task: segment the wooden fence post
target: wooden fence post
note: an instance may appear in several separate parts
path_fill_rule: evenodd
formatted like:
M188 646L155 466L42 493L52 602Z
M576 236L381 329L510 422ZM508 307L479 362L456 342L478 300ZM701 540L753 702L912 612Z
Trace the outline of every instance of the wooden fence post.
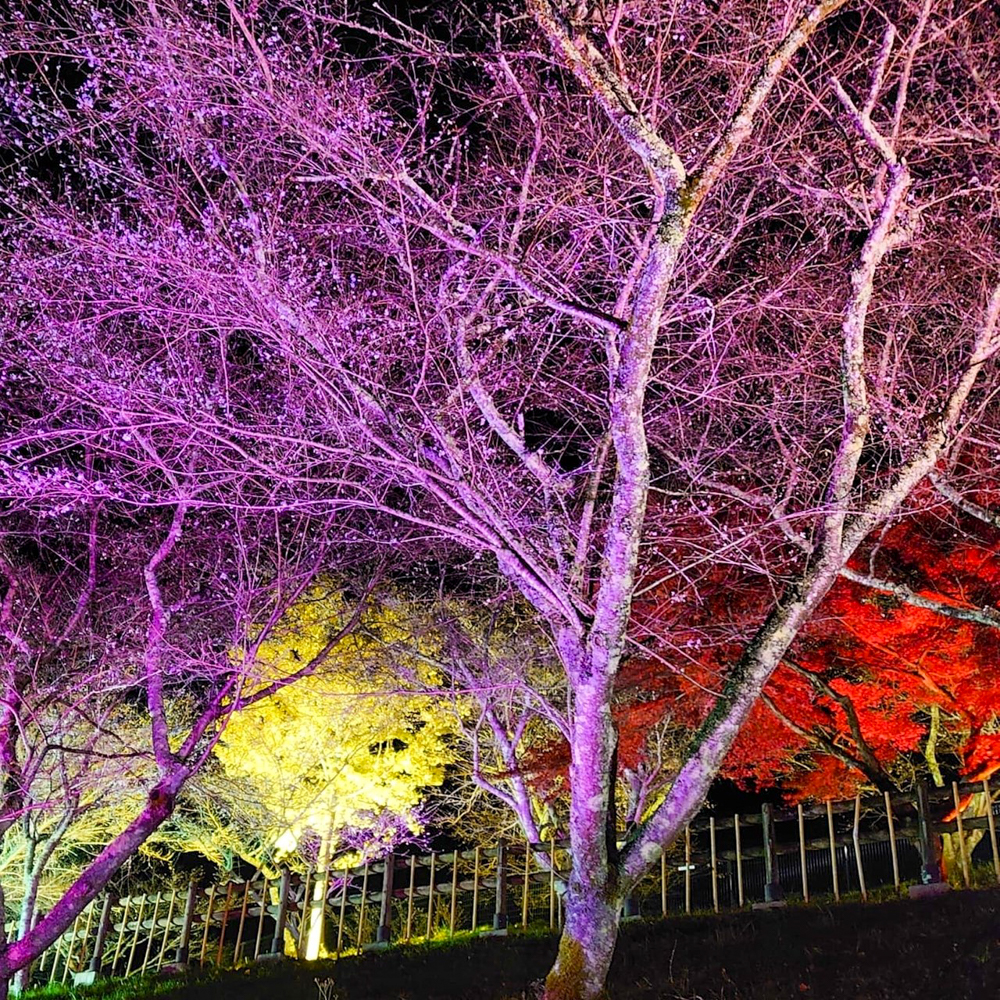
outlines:
M287 868L281 871L278 890L278 909L274 934L272 938L270 951L271 955L280 955L284 953L284 935L287 918L287 910L290 890L291 874Z
M661 850L660 861L660 875L661 915L666 918L668 911L668 896L667 865L666 852Z
M199 959L199 967L203 969L206 959L207 949L216 891L216 886L210 885L208 893L208 899L203 924L203 929Z
M783 892L777 877L776 866L776 844L773 805L769 803L764 803L761 810L765 872L764 898L765 902L777 902L783 898Z
M394 885L395 855L390 852L384 859L384 869L382 887L382 897L380 909L379 923L376 934L376 942L381 943L389 943L391 939L392 900Z
M829 849L831 862L832 880L833 889L835 900L839 902L840 898L838 866L837 863L835 830L831 800L827 799L826 804L827 819L828 823Z
M478 921L479 891L480 886L481 854L480 846L477 845L474 850L473 894L472 905L472 911L470 925L470 929L475 932Z
M971 887L970 871L968 853L964 837L961 801L957 781L952 781L957 830L964 883L966 888Z
M803 809L800 802L797 806L798 829L799 833L800 859L801 877L803 900L805 902L809 902L809 896L806 846Z
M157 891L155 898L150 930L140 970L140 975L144 975L150 962L155 937L157 929L160 905L162 900L162 891Z
M364 923L366 912L368 891L369 875L369 861L366 859L364 863L363 872L361 900L359 912L356 945L356 950L360 953L362 950Z
M522 930L528 926L529 915L530 887L529 887L531 871L532 849L530 838L526 836L525 843L525 865L522 898L522 920L521 918Z
M455 929L457 910L457 895L459 876L459 852L457 848L453 851L450 904L449 913L449 936L453 937Z
M109 975L114 975L122 949L126 932L129 912L131 903L131 897L126 897L123 909L121 929L120 928L112 961L109 971Z
M140 896L139 908L136 921L136 928L133 937L125 972L126 979L131 973L138 944L138 940L143 926L143 919L146 900L146 894Z
M171 891L167 917L165 923L164 932L157 958L156 971L158 972L162 967L166 952L170 932L172 927L173 915L175 910L177 894L176 886Z
M61 984L65 984L69 974L76 945L79 934L79 927L82 916L82 913L77 915L73 923L69 942L68 942L62 976L60 980Z
M738 898L740 909L744 906L745 901L744 896L743 871L741 848L741 836L740 817L737 812L734 816L735 846L737 873Z
M253 961L257 961L260 955L263 932L264 922L267 911L269 892L269 879L265 876L263 880L263 885L261 890L257 928L253 956Z
M691 878L691 836L690 825L685 825L685 882L684 886L685 900L685 913L691 914L691 891L692 887Z
M922 781L917 784L917 803L920 852L922 862L921 881L925 884L942 882L939 840L933 829L933 820L927 783Z
M89 971L93 972L96 976L100 974L103 955L108 933L110 929L112 909L116 901L114 894L105 895L101 911L94 948L89 965Z
M416 855L411 855L409 863L409 882L407 900L407 913L405 935L404 939L407 943L411 940L412 932L414 909L415 887L416 859Z
M90 933L96 908L96 900L92 900L85 911L87 915L81 942L79 959L81 966L83 965Z
M436 853L432 850L430 856L430 878L428 890L428 903L426 927L426 938L430 940L433 924L433 908L435 887L436 867Z
M227 888L220 929L219 942L216 954L216 966L221 968L225 939L225 933L227 928L232 900L234 883L231 880L227 882Z
M891 858L893 867L894 885L898 892L900 888L900 882L898 853L896 844L894 820L892 809L890 792L887 789L884 794L886 812L890 843Z
M712 886L713 911L719 913L718 881L715 816L710 816L710 855Z
M240 960L243 943L243 939L249 905L251 882L248 880L244 882L244 889L237 934L234 950L233 968L238 967Z
M506 841L501 838L497 845L497 863L495 905L493 923L493 930L505 930L508 925L508 854ZM525 902L527 898L528 881L527 868L526 866L525 884ZM526 865L528 864L527 859L530 855L530 848L526 857ZM527 911L525 905L524 910L525 916Z
M989 782L988 778L983 780L983 786L984 794L986 798L988 825L991 842L992 853L997 882L1000 883L1000 849L998 849L998 843L996 825Z
M338 928L336 950L335 956L339 959L342 951L345 922L347 898L348 887L351 879L351 870L346 864L343 872L338 921Z
M857 793L855 801L854 821L853 825L852 834L857 869L860 889L863 901L867 902L868 897L864 872L861 855L859 825L860 821L861 795Z
M54 982L61 950L62 938L60 935L53 944L53 951L52 964L48 980L48 985L52 985Z

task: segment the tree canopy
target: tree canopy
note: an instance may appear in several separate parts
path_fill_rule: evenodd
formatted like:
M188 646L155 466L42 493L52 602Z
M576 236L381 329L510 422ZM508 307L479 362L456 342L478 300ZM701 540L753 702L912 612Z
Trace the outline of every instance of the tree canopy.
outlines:
M479 776L531 828L533 817L516 785L519 743L537 722L567 738L571 858L561 951L546 985L546 1000L599 997L616 939L621 901L696 811L772 675L786 657L799 658L834 586L899 518L925 508L924 489L965 510L980 502L998 440L994 393L1000 295L996 200L997 10L945 0L665 3L654 0L397 5L156 0L143 4L41 2L3 21L7 104L0 358L6 390L2 476L20 516L66 525L96 507L158 528L160 541L143 557L153 653L144 659L158 765L179 778L161 705L166 639L180 633L154 583L184 532L196 522L218 524L218 546L247 553L245 581L283 581L270 550L294 547L296 572L358 552L392 555L396 574L445 565L443 579L485 601L513 598L531 610L566 696L489 681L490 663L509 676L512 659L481 657L481 736L510 761L503 786ZM617 793L615 703L622 667L654 641L664 670L684 670L711 641L719 668L662 793L620 847L610 832ZM0 953L2 974L71 914L77 898L31 940ZM644 620L636 603L659 587L675 612ZM749 601L702 599L728 573ZM233 626L223 647L256 653ZM176 781L151 806L160 822Z
M366 610L353 637L326 662L323 670L233 715L214 751L227 776L239 780L240 792L254 798L270 821L267 837L287 854L309 837L331 838L333 849L362 848L365 854L376 855L402 836L419 834L424 820L418 808L431 788L440 786L455 755L456 713L448 700L417 692L436 683L434 674L426 665L411 663L414 680L403 686L400 664L385 662L390 648L401 635L410 636L405 603L391 607L381 604ZM301 597L258 652L265 671L282 675L316 656L330 634L351 614L337 592L318 586Z

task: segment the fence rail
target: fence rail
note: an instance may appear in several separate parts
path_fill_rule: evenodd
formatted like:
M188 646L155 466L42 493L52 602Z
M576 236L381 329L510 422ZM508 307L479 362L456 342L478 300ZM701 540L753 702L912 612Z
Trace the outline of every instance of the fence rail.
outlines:
M84 982L99 975L128 977L173 967L235 966L284 954L287 946L301 956L312 928L335 957L397 940L407 942L465 930L504 932L509 925L562 927L562 892L569 869L569 842L553 838L544 843L500 843L495 847L385 858L346 868L198 887L197 883L129 897L106 895L94 900L41 958L32 972L35 983ZM858 892L866 900L870 888L935 877L937 836L957 832L964 884L969 885L972 862L991 860L999 884L1000 862L995 816L1000 807L986 782L919 794L848 800L786 810L764 806L759 814L699 815L624 904L624 916L662 916L710 909L717 911L783 898ZM966 851L966 833L984 831L975 852ZM977 794L985 815L963 816Z

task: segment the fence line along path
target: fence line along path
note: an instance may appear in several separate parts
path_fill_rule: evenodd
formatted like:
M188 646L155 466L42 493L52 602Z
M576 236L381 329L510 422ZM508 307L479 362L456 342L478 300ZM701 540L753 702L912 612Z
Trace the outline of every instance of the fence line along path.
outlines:
M106 895L94 900L31 970L33 983L87 983L99 976L125 977L179 968L234 967L291 953L304 956L310 936L323 942L324 953L334 955L461 932L505 933L509 927L540 925L556 930L562 926L562 893L569 870L569 842L554 838L542 843L499 843L494 847L385 858L347 868L201 886L194 883L129 897ZM990 862L1000 884L1000 859L994 798L988 781L942 789L917 788L917 794L846 800L787 810L765 805L760 813L725 815L706 811L689 825L679 843L661 857L658 869L638 885L623 907L624 918L780 904L783 899L858 893L865 900L872 887L941 880L940 834L956 834L962 883L970 886L974 862Z

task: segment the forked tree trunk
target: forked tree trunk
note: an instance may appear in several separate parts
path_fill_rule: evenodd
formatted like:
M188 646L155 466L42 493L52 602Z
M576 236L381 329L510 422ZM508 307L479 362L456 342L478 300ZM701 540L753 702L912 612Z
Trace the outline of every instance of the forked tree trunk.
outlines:
M588 649L566 633L561 636L560 649L567 675L573 679L573 714L571 743L569 828L571 851L571 873L564 901L565 920L557 960L546 981L543 1000L593 1000L604 995L604 985L616 942L621 901L618 885L617 853L613 828L614 768L616 737L611 710L613 673L608 661L617 656L613 646L597 645Z

